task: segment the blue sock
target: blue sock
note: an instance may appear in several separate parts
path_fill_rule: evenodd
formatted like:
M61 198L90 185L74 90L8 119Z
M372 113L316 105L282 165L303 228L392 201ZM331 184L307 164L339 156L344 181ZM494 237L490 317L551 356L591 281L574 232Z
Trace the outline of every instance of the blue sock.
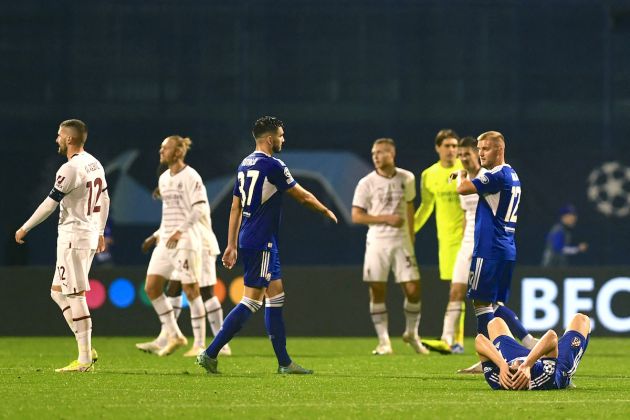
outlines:
M494 317L494 312L491 306L486 307L475 307L475 313L477 321L477 331L482 334L489 338L488 329L488 324Z
M494 312L495 316L502 318L506 323L513 334L520 340L527 336L529 333L522 323L513 311L506 307L502 305L498 305Z
M206 354L212 358L216 358L221 348L231 340L241 329L245 323L255 311L261 307L261 303L255 301L244 297L240 303L228 314L223 323L222 327L206 350Z
M281 366L285 367L290 365L292 360L290 358L286 349L286 336L283 316L284 292L268 300L265 309L265 326L270 339L279 364Z

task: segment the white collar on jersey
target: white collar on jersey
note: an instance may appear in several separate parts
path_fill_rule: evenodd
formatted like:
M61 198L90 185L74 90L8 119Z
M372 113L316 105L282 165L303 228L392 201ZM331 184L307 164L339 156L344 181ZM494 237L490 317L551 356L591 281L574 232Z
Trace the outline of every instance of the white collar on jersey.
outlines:
M264 152L259 150L255 150L254 153L260 153L268 157L272 157L272 156Z

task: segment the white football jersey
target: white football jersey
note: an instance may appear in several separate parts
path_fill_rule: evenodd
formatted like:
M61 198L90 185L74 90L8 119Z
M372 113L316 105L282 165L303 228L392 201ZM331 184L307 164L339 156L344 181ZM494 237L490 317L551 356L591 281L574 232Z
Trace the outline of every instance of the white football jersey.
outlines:
M404 224L398 228L383 224L370 224L367 235L367 239L390 237L409 237L407 210L407 203L414 200L416 195L415 178L412 172L400 168L396 168L395 176L388 178L383 176L374 171L362 178L355 189L352 205L363 209L370 215L398 214L403 218Z
M162 217L159 232L160 240L158 246L165 246L169 237L189 218L195 204L207 203L207 194L200 175L191 166L187 166L176 174L171 176L170 170L166 170L159 178L159 189L162 202ZM192 227L184 230L177 245L177 249L201 249L201 237L199 223L195 223Z
M461 208L465 211L465 218L466 222L465 229L462 241L464 243L474 243L475 217L479 198L479 194L471 194L467 195L459 195ZM488 170L482 167L477 174L477 178ZM462 182L459 176L456 181L458 185ZM470 179L469 175L467 179Z
M210 252L210 255L220 255L220 250L218 242L216 236L213 231L212 226L210 205L206 202L205 204L201 204L204 208L204 216L198 221L199 228L202 244L202 249ZM205 186L204 189L205 192Z
M98 238L102 229L101 222L100 206L102 193L107 189L104 170L99 161L86 151L76 154L67 162L63 164L57 172L54 188L50 195L64 196L60 201L60 210L58 232L59 240L65 243L70 243L72 248L96 249L98 245Z

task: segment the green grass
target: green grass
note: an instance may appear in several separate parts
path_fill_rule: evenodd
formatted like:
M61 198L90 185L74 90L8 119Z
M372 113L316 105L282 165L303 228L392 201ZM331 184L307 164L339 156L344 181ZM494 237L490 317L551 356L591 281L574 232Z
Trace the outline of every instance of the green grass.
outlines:
M289 350L295 361L316 371L313 376L283 376L275 373L277 366L268 340L261 338L236 338L231 344L235 356L219 359L220 375L207 375L180 351L166 358L141 353L133 347L138 338L96 337L93 344L101 356L94 374L58 374L52 369L66 365L75 356L76 346L72 338L0 338L0 418L160 418L164 417L207 418L481 418L630 418L630 339L593 338L574 379L578 389L541 392L511 392L490 390L481 376L455 375L455 369L473 364L472 340L467 341L467 356L417 355L400 341L394 343L395 355L382 357L369 355L376 341L372 338L289 338Z

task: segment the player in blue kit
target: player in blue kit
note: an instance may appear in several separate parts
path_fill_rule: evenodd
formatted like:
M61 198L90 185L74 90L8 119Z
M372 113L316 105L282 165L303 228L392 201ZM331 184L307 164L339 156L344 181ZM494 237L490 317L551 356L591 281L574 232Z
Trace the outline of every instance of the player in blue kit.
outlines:
M521 185L518 176L512 167L505 163L505 139L501 133L494 131L482 133L478 138L478 146L481 165L489 171L471 180L466 178L467 174L464 170L460 171L462 182L457 188L457 192L463 195L476 194L480 196L475 218L474 249L469 278L467 295L473 302L478 328L478 332L488 337L488 323L496 316L502 318L527 348L533 348L537 341L529 333L514 313L504 305L509 297L511 280L516 258L516 248L514 240L518 210L521 198ZM460 371L464 373L480 373L479 364L476 369Z
M278 246L278 234L282 210L282 196L285 192L301 204L322 214L337 224L337 219L334 213L317 200L315 196L300 186L293 178L287 166L272 155L281 151L284 141L284 130L282 121L274 117L261 117L254 124L252 132L256 142L256 150L245 158L239 165L234 189L228 229L228 242L222 260L225 267L231 269L235 264L239 253L244 266L244 289L242 301L225 317L223 326L208 348L197 356L197 363L209 373L217 373L217 357L221 348L230 341L254 312L261 308L264 296L266 297L265 324L279 364L278 374L310 374L314 371L303 368L291 360L286 349L286 339L282 308L284 304L284 291L282 282Z
M478 335L475 342L477 352L481 360L486 381L490 387L496 390L502 389L521 390L542 390L563 389L572 387L571 381L586 350L590 337L590 319L585 315L578 313L571 320L564 335L559 339L553 330L547 331L533 349L529 350L517 342L511 334L507 325L501 318L495 318L488 325L490 340L482 334Z

